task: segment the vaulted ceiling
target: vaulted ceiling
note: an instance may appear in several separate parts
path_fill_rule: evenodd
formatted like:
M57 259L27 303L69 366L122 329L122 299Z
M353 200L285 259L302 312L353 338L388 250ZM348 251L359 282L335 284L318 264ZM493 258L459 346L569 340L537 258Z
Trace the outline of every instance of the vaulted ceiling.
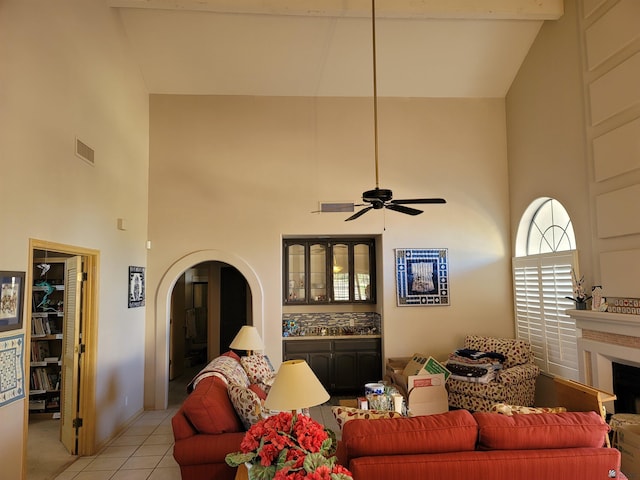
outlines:
M371 1L367 0L106 0L118 13L150 93L175 94L305 96L371 96L373 89ZM504 97L543 22L556 19L563 14L563 0L376 0L376 46L378 95L400 97Z

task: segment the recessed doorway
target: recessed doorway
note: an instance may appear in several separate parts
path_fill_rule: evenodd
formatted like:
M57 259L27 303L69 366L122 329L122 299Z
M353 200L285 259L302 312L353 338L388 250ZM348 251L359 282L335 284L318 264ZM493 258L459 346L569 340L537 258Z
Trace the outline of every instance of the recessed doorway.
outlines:
M65 456L88 455L95 453L95 375L97 280L99 260L99 252L95 250L31 239L29 251L29 270L27 274L26 343L28 350L30 383L28 387L29 400L25 404L25 423L28 429L23 448L25 452L23 468L25 478L36 479L40 473L30 470L33 465L42 473L50 475L58 463L68 463ZM63 454L48 460L44 452L45 445ZM33 382L39 376L43 382Z

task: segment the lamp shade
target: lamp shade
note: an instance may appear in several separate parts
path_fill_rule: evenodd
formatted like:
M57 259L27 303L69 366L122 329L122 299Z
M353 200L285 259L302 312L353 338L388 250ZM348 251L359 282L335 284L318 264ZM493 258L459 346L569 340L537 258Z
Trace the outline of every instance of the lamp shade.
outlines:
M252 326L244 325L240 330L231 343L230 348L238 350L248 350L246 351L260 350L264 350L264 345L256 327Z
M265 402L265 407L271 410L288 411L293 411L318 405L323 403L329 400L330 396L306 362L303 360L296 359L283 362L278 371Z

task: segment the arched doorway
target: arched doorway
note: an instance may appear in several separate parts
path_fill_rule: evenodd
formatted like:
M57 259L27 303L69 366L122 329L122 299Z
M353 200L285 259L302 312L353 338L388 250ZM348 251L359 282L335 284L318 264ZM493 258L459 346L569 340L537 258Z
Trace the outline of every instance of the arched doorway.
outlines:
M254 270L241 258L234 254L218 250L202 250L187 255L176 261L164 274L159 284L155 300L154 335L154 358L151 362L154 375L147 375L147 382L151 383L152 391L148 393L153 396L152 409L167 409L168 399L169 355L171 294L176 283L183 273L192 266L206 262L221 262L232 266L243 275L251 291L251 306L253 317L253 324L263 336L264 319L263 288Z
M251 290L244 276L234 267L226 263L215 261L209 261L192 266L181 275L175 284L171 294L170 353L169 381L171 381L187 373L195 374L208 362L229 349L229 345L243 325L253 325L252 299Z

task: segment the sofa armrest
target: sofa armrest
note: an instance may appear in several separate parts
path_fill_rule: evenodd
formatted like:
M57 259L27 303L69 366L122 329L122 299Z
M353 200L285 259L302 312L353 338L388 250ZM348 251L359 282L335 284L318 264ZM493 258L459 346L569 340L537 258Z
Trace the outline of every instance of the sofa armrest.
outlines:
M197 434L197 431L189 421L186 417L182 408L171 418L172 429L175 441L179 440L184 439Z
M517 384L529 380L535 380L539 374L540 370L538 366L532 363L518 365L501 371L498 376L498 381L503 384Z
M226 455L233 452L240 451L240 445L245 433L243 432L236 433L214 434L200 434L178 440L174 443L173 455L177 463L182 466L216 463L225 463L225 459Z

